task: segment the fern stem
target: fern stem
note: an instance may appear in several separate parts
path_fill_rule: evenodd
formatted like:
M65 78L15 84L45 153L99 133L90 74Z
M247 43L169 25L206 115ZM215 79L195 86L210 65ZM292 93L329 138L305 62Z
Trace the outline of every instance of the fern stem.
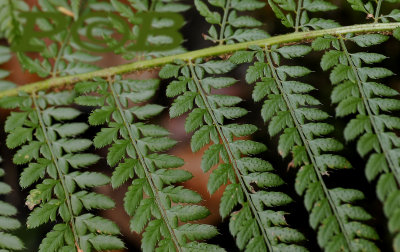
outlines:
M399 166L395 164L398 163L392 159L389 154L389 150L385 148L385 146L382 139L381 132L379 131L374 118L375 114L372 111L367 97L364 90L362 81L361 80L356 67L348 51L344 41L342 37L339 37L340 42L343 50L349 63L356 78L357 85L365 108L366 108L367 113L373 129L377 136L378 141L382 152L384 154L385 158L388 162L389 166L395 177L398 184L400 184Z
M218 55L221 55L247 49L250 45L267 46L296 42L304 40L309 40L327 35L340 35L350 33L359 33L376 32L391 31L400 26L400 21L393 23L378 23L358 25L348 26L329 29L293 33L284 35L280 35L260 40L228 45L223 45L202 49L181 54L158 58L121 65L81 74L72 75L65 77L52 78L16 88L0 92L0 98L7 96L14 96L21 92L31 93L36 91L59 87L65 85L70 85L82 81L90 80L95 77L106 77L115 75L128 73L140 70L153 68L173 62L177 59L185 61Z
M243 180L242 175L239 169L235 158L229 145L229 140L224 134L222 130L221 126L216 118L210 105L208 101L207 97L197 76L194 69L193 64L190 60L189 63L189 67L195 83L197 88L212 119L214 125L215 125L219 135L221 137L224 147L228 154L231 163L241 187L242 188L251 209L254 215L259 226L268 249L268 251L273 252L273 248L270 240L269 239L265 229L263 227L261 219L252 201L251 197ZM233 182L235 181L230 181Z
M301 13L303 2L303 0L298 0L297 7L296 15L295 28L295 32L298 32L299 31L300 19Z
M63 56L64 52L65 49L68 44L69 41L72 35L71 32L70 28L67 32L68 32L67 36L66 37L62 42L61 47L58 53L53 66L52 76L54 79L57 75L57 72L58 66L62 56Z
M60 50L59 50L55 60L55 62L53 66L52 76L53 78L56 77L57 73L57 69L60 61L64 53L66 46L68 45L72 35L71 27L73 26L74 21L71 23L70 23L68 28L67 35L63 41L62 42ZM83 9L82 6L86 6L87 2L87 0L84 0L83 3L79 3L80 8L78 12L80 15ZM74 17L75 22L78 18L79 17Z
M59 166L58 162L57 157L53 150L52 144L48 135L46 128L46 126L43 120L42 113L38 104L37 103L36 96L37 96L35 92L33 92L31 97L32 97L33 102L38 118L39 124L42 130L45 140L50 152L52 158L52 162L53 162L56 168L60 181L62 187L65 195L67 207L71 218L70 222L75 242L75 246L77 247L77 251L81 251L79 247L79 237L76 232L76 227L71 203L70 194L66 186L66 183L64 179L64 175L61 168Z
M157 0L151 0L150 9L149 7L149 12L155 11L154 10L156 1L159 1Z
M161 214L164 222L167 227L176 248L178 252L182 252L183 251L179 244L179 242L173 230L173 229L169 223L167 214L162 204L160 199L155 185L152 179L151 174L143 156L145 156L141 152L136 141L128 120L125 115L124 111L125 111L120 102L118 96L111 80L109 78L108 82L110 87L110 90L116 105L119 113L123 121L125 127L127 131L131 142L136 152L140 162L142 166L146 176L146 178L150 186L155 200Z
M299 134L305 147L315 172L320 183L323 189L325 195L333 212L336 217L335 219L337 220L341 231L345 238L348 248L352 251L356 251L351 247L351 242L350 235L346 231L345 226L342 220L338 210L323 179L321 172L317 165L317 163L312 152L307 138L302 130L302 125L296 115L294 111L294 107L293 107L289 98L284 91L282 83L278 76L269 51L268 46L266 46L266 53L267 61L274 79L276 81L278 88L284 99L286 106L287 106Z
M231 3L231 0L227 0L226 5L224 9L224 14L221 26L220 34L219 39L219 45L223 45L224 39L224 34L227 21L227 19Z
M377 3L376 12L375 10L374 19L375 20L374 23L377 23L379 19L380 12L382 3L382 0L378 0Z

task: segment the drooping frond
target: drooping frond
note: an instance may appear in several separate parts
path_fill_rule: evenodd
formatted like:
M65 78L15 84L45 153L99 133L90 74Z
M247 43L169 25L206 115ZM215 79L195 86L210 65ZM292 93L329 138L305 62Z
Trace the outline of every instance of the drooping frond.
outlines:
M334 104L338 104L336 108L336 114L339 118L355 114L355 118L351 119L344 130L344 136L347 141L357 140L357 151L362 157L369 156L365 169L366 176L369 181L377 179L377 196L384 204L384 212L389 220L389 230L396 235L393 246L396 251L400 249L400 224L399 220L400 212L397 206L400 195L400 166L399 162L400 152L400 139L393 130L400 129L400 120L390 113L400 109L400 102L394 98L398 92L384 84L375 81L393 75L393 72L385 68L372 66L374 63L378 63L387 58L384 54L365 52L350 53L345 42L350 41L361 47L368 47L380 44L387 40L388 36L377 34L356 35L343 38L328 37L319 39L328 41L334 48L326 52L322 58L321 65L323 70L331 69L330 80L335 87L332 92L331 99Z
M175 169L183 165L183 160L177 157L163 153L175 145L176 141L168 137L169 132L161 126L145 123L146 120L158 115L164 109L161 105L151 104L139 105L141 103L148 101L155 93L158 87L159 81L154 79L142 80L122 79L118 75L116 78L107 80L97 79L92 82L85 82L77 84L76 89L79 93L97 92L96 96L91 95L81 96L76 99L77 104L89 106L101 106L92 112L89 118L90 125L107 125L94 137L94 145L98 148L109 146L107 157L108 166L115 167L111 180L113 188L119 187L128 180L133 179L124 199L124 206L125 210L131 218L130 229L142 235L142 251L149 251L204 251L208 250L219 251L223 250L214 245L204 243L199 241L211 238L218 234L217 230L212 226L204 224L196 224L190 222L207 217L211 213L203 206L197 205L202 199L198 193L175 184L187 181L193 177L191 173L181 169ZM179 222L188 222L182 226ZM137 105L131 106L132 101Z
M253 92L253 100L258 101L265 100L261 113L264 121L269 121L268 131L272 137L280 133L278 151L283 158L292 153L292 166L301 167L297 175L295 187L297 192L304 197L305 206L310 213L310 225L317 230L319 245L327 251L378 251L378 247L370 240L377 240L378 236L374 229L360 222L368 220L372 217L362 208L353 204L355 201L363 199L363 193L357 190L341 188L328 188L323 176L328 174L334 169L344 169L352 167L345 158L335 153L343 148L342 144L327 135L333 131L333 126L323 121L330 115L314 106L320 105L320 101L307 93L315 89L311 85L295 80L295 78L303 77L312 72L304 66L286 65L281 64L282 57L288 59L304 56L311 51L311 47L304 45L295 45L280 47L252 47L253 51L238 52L229 59L235 63L252 62L255 56L257 61L248 68L246 76L247 83L256 83Z
M80 170L94 164L100 159L97 155L83 152L92 145L92 141L76 137L85 132L89 127L84 123L76 122L66 122L74 119L81 113L77 110L66 106L70 105L74 98L74 92L65 91L57 93L33 93L32 95L22 94L16 97L4 98L1 102L2 106L8 108L19 108L21 112L12 112L5 123L5 130L8 134L6 141L7 146L12 149L19 147L12 161L18 165L28 165L21 174L20 181L21 187L26 188L36 184L36 188L31 190L26 200L26 205L32 210L27 221L27 227L32 229L50 221L57 221L52 231L48 233L41 243L38 251L81 251L88 252L94 250L120 249L124 247L122 241L118 238L119 228L111 221L84 211L89 211L93 209L112 209L115 205L113 200L101 194L89 191L90 188L107 184L111 180L107 176L100 173Z
M300 245L306 239L301 233L294 229L287 227L283 212L276 209L289 203L293 200L286 194L278 190L285 182L275 173L271 164L259 158L249 156L265 152L266 148L264 144L247 139L237 139L238 137L247 138L258 129L255 125L249 124L226 123L226 120L237 119L244 116L248 111L238 106L242 99L235 96L212 94L212 89L222 89L234 85L237 81L230 77L217 77L212 75L227 73L236 66L228 61L212 60L205 62L199 58L195 62L178 62L173 65L166 65L159 74L163 78L175 77L176 79L170 83L166 91L169 97L176 97L170 109L170 114L172 118L180 116L186 112L190 112L185 123L185 129L188 133L194 132L191 141L191 148L194 153L209 145L202 158L201 167L205 173L212 170L207 187L210 194L215 193L221 186L226 185L221 199L219 211L222 218L230 217L229 225L231 234L235 236L237 245L241 250L252 251L272 251L289 250L308 251ZM238 207L238 211L232 212Z

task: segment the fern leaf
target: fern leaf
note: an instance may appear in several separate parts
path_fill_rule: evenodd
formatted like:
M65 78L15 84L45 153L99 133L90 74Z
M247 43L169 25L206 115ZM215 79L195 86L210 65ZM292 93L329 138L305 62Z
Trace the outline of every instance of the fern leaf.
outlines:
M399 142L399 138L390 131L398 127L393 123L397 119L393 116L386 113L400 109L396 103L391 97L396 96L398 92L383 84L369 81L369 79L375 79L382 78L392 74L390 70L382 68L364 67L363 64L370 65L381 61L387 57L373 53L358 53L352 54L348 51L346 43L339 37L340 48L334 51L346 58L346 62L335 61L335 65L345 67L349 75L355 78L344 77L340 82L336 83L332 96L332 101L339 104L336 110L337 116L352 115L357 116L349 121L344 131L344 136L347 141L351 141L357 139L357 150L361 156L369 156L365 170L368 180L372 181L378 178L377 191L380 192L379 199L384 203L385 213L389 220L389 224L393 227L396 210L394 208L389 211L387 207L390 201L391 195L396 195L399 191L400 178L398 173L399 169L399 163L395 156L390 154L394 152ZM383 43L389 38L380 34L367 34L351 37L350 40L361 47L367 47ZM351 88L352 98L339 90ZM353 107L349 109L343 106L353 100L357 101ZM386 185L380 183L390 177L392 182ZM394 228L390 230L397 236L400 234ZM394 249L397 250L396 243L393 243ZM377 75L375 72L384 73ZM388 142L388 138L393 139ZM386 190L383 188L391 188Z

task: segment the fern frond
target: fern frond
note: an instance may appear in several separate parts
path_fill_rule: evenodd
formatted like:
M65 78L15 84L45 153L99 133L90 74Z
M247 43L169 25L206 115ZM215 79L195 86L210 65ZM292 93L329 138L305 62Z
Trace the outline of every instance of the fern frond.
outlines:
M118 187L128 180L134 179L124 198L124 209L131 217L130 228L138 234L142 233L142 251L149 251L159 250L164 251L175 250L179 251L211 249L215 251L221 251L219 247L209 244L195 242L214 237L218 234L217 230L211 225L188 223L180 226L179 222L190 222L204 218L210 214L206 207L193 204L201 202L201 196L196 192L174 184L187 181L192 178L192 174L186 170L176 169L183 165L183 160L177 157L162 153L175 145L176 141L168 137L169 132L160 126L141 122L158 115L164 108L159 105L151 104L128 106L132 102L136 104L148 101L155 94L160 81L151 79L145 80L122 79L118 76L113 80L107 80L97 79L92 82L77 83L76 89L79 93L96 92L96 96L89 95L77 97L76 102L81 105L92 106L96 105L101 107L92 112L89 118L90 125L107 125L94 137L94 144L98 149L110 145L107 156L107 162L112 167L116 166L111 179L111 183L114 188Z
M251 16L243 15L238 16L238 12L247 11L253 11L261 8L265 6L265 3L259 0L221 0L217 1L211 0L206 1L211 5L223 11L223 16L218 12L212 12L203 0L195 0L194 3L198 11L206 20L211 26L204 38L220 45L225 44L231 44L239 42L243 42L260 39L268 37L267 33L259 28L262 24L261 22Z
M237 137L247 137L257 130L256 126L249 124L225 124L225 120L239 118L247 114L247 110L237 106L241 102L241 98L227 95L216 95L211 93L211 89L220 89L234 85L237 81L230 77L210 77L214 74L225 74L236 66L228 61L216 61L212 60L205 62L199 58L195 62L190 61L186 63L181 61L173 65L167 65L159 72L162 78L174 77L178 79L171 82L167 89L167 96L171 97L178 96L170 108L170 117L178 117L185 113L190 112L186 120L185 127L186 132L194 132L191 141L192 152L196 152L212 142L203 155L201 165L204 172L209 172L214 166L218 167L211 172L207 187L211 195L223 185L227 185L222 196L219 210L222 218L230 217L229 225L231 234L236 238L237 245L241 250L254 251L274 251L295 249L301 251L308 251L300 245L306 239L301 233L294 229L288 227L284 217L285 213L275 210L276 207L286 205L293 200L284 193L274 189L285 183L275 172L271 164L261 159L248 156L258 154L266 150L266 145L250 140L237 140ZM232 212L236 207L241 207L238 211ZM275 218L283 221L278 223ZM206 73L211 76L206 77Z
M329 38L334 48L325 53L320 64L324 70L332 69L330 77L332 83L335 87L331 96L332 102L338 104L336 108L336 115L340 117L351 115L357 115L347 125L344 131L344 136L347 142L357 139L357 151L363 158L370 153L365 170L366 176L369 182L378 178L377 187L378 198L384 203L384 212L389 220L389 230L396 235L393 246L396 251L400 249L400 222L397 221L400 211L392 202L400 196L400 173L399 155L400 139L392 130L400 128L399 119L389 113L400 109L400 102L393 97L399 95L397 91L381 83L377 83L376 80L393 75L391 71L385 68L363 66L382 62L387 57L381 54L365 52L350 53L344 41L351 41L362 47L367 47L380 44L387 40L388 36L377 34L365 34L367 35L349 36L342 38ZM329 65L323 62L330 62Z
M24 245L20 238L14 235L9 233L9 232L20 228L21 224L18 220L12 217L17 214L17 209L13 206L6 202L0 200L0 249L4 249L4 251L16 251L24 249ZM10 193L12 189L9 185L3 182L0 182L0 195L5 195ZM5 173L1 167L0 170L0 177L3 177ZM1 157L0 160L1 163Z
M34 93L30 96L22 94L18 97L4 98L1 103L8 108L20 107L21 112L12 112L5 123L5 130L8 134L6 142L7 146L13 149L20 146L13 158L13 162L18 165L29 164L21 173L20 182L21 187L26 188L36 183L36 188L31 190L25 204L32 210L27 221L28 228L32 229L50 221L56 221L57 215L60 215L62 224L57 224L41 243L39 251L85 251L112 249L119 249L124 247L122 241L117 237L119 230L115 224L103 218L89 214L83 214L83 209L108 209L114 207L114 201L106 196L85 189L107 184L110 178L100 173L92 172L70 171L74 169L85 168L95 163L100 159L97 155L81 152L88 149L92 144L90 140L74 138L87 130L88 126L84 123L75 122L63 123L76 118L81 113L74 108L64 107L71 104L74 98L74 92L65 91L57 93ZM103 244L101 239L107 239L108 244ZM41 179L41 183L36 182Z
M285 157L291 152L293 156L292 166L302 166L298 172L295 186L297 192L305 197L305 205L310 214L310 225L318 231L318 244L327 251L378 251L376 245L369 240L378 240L378 235L373 228L360 222L372 218L363 208L352 205L355 201L363 199L363 193L357 190L340 188L329 189L322 176L328 175L331 169L345 169L351 166L345 158L333 153L342 149L343 145L333 138L326 136L333 130L333 126L323 122L329 115L323 111L312 106L320 105L319 101L307 93L314 89L311 85L290 79L307 76L312 71L302 66L289 66L281 65L281 57L288 59L304 56L311 51L311 47L303 45L294 45L282 47L275 46L263 48L252 47L253 51L237 53L232 56L231 61L238 62L250 62L253 58L243 55L247 54L254 55L257 59L253 66L249 67L245 79L250 83L257 82L253 92L253 99L258 102L265 99L261 114L265 121L270 121L268 129L270 135L274 136L283 131L279 138L278 149L281 156Z
M300 30L303 31L313 30L326 29L332 28L340 26L337 22L329 19L319 18L309 18L309 13L331 11L337 9L337 6L329 1L321 0L300 0L296 1L292 0L267 0L270 6L278 19L280 19L282 23L285 27L292 28L297 32Z

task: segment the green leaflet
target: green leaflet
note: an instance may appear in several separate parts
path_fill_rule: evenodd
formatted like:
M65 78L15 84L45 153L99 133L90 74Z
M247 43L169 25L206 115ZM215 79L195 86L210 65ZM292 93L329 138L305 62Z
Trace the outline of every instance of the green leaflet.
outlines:
M200 195L193 191L173 184L186 181L192 178L191 173L177 168L183 166L183 160L177 157L162 153L172 148L177 142L168 137L169 132L161 126L145 123L147 119L155 117L162 112L163 107L153 104L146 104L131 106L129 102L137 102L137 97L146 92L149 96L141 102L151 98L155 93L158 87L158 80L145 80L123 79L118 75L114 80L107 82L101 79L95 79L91 84L83 83L77 85L77 91L94 92L105 101L101 108L94 110L89 118L89 123L93 125L106 124L94 139L94 145L98 148L108 147L107 162L111 167L116 166L111 178L111 183L114 188L121 186L129 179L133 179L124 197L124 206L125 210L131 218L130 225L131 230L142 234L142 251L153 251L159 249L181 250L196 241L210 238L217 234L216 228L201 224L194 225L190 224L180 225L178 221L189 222L207 217L210 213L205 207L195 204L201 201ZM90 118L97 117L98 111L108 111L101 115L101 120L94 120ZM191 234L182 234L184 227L190 227ZM183 104L172 113L182 114L176 110L184 111ZM200 242L198 246L218 247ZM82 95L76 99L80 102L88 96ZM82 89L83 86L93 86L97 88ZM174 71L169 65L167 71ZM193 203L185 206L181 203ZM207 235L202 234L207 230ZM142 85L152 83L154 85ZM85 183L89 182L86 177Z
M303 242L305 237L292 228L287 227L283 228L287 223L272 223L268 221L263 221L262 217L267 211L276 212L267 208L285 206L292 201L289 196L278 191L280 186L284 184L283 180L277 175L271 172L274 170L268 162L261 159L249 156L260 154L266 150L266 145L250 140L238 140L237 137L247 137L258 130L256 126L249 124L226 123L226 121L242 117L248 112L237 105L242 101L239 97L224 95L217 95L211 94L211 88L219 89L233 85L236 81L232 78L227 77L209 76L205 74L225 73L233 68L230 62L212 60L204 63L200 58L193 62L173 66L169 65L160 71L160 77L170 77L174 76L179 80L194 80L179 84L179 92L171 92L177 85L176 79L172 81L167 89L170 96L176 96L170 111L170 116L175 117L189 112L185 125L186 132L194 132L191 141L191 147L194 152L206 148L202 158L201 167L205 173L211 171L207 186L209 193L213 194L222 186L228 184L224 190L219 209L220 215L224 218L230 216L230 232L236 239L237 246L242 250L252 250L263 251L276 249L288 249L294 247L303 251L307 251L303 246L293 244ZM298 233L297 238L284 240L275 237L275 231L280 231L283 236L292 232ZM241 62L246 62L248 57L246 53L231 56ZM224 2L213 1L211 4L218 6ZM233 209L239 206L240 210L232 213ZM209 69L210 65L214 66L213 71ZM178 69L178 77L174 69ZM258 0L250 3L257 4ZM290 245L285 243L295 243Z
M399 138L393 131L396 127L397 118L387 113L400 109L397 100L392 99L398 92L383 84L371 80L376 80L392 75L391 71L385 68L373 67L364 67L365 64L371 65L379 62L387 57L380 54L366 52L350 54L345 43L342 39L338 39L340 46L336 51L340 53L346 60L337 64L343 68L347 68L347 75L342 77L335 88L332 94L332 101L338 104L336 111L337 116L357 115L348 122L344 132L344 136L347 141L357 140L357 150L360 155L368 158L365 170L366 175L369 181L378 179L377 186L377 193L380 199L383 203L385 209L389 209L390 202L390 198L399 193L398 183L400 182L399 167L398 159L395 154L400 143ZM361 47L367 47L383 43L389 38L379 34L366 34L353 37L349 40ZM385 213L389 220L390 231L397 237L399 237L398 228L400 223L396 221L397 216L393 210ZM351 96L345 94L343 90L351 90ZM398 245L394 242L393 246L396 250Z
M330 153L342 150L343 145L335 139L326 137L333 129L331 125L321 122L330 116L318 108L309 108L320 104L318 100L308 95L314 88L308 84L292 80L292 78L301 77L310 73L302 67L292 66L281 66L280 57L290 58L303 56L312 50L301 47L298 55L291 53L298 45L278 48L277 46L267 47L265 51L260 48L253 48L257 55L264 55L257 57L258 65L263 64L263 69L254 76L254 70L250 66L246 74L254 77L245 77L252 82L259 80L269 80L267 89L265 89L262 97L254 94L259 91L258 82L253 92L253 96L257 102L266 97L261 113L265 121L270 121L268 129L271 136L280 133L278 149L281 156L285 157L291 152L293 156L292 166L302 166L297 174L295 189L300 195L304 195L304 202L307 209L310 213L309 219L311 227L317 230L319 245L327 251L336 251L332 248L342 248L352 250L358 248L377 250L376 246L370 240L377 240L377 235L372 228L358 221L370 220L371 216L358 206L353 206L352 203L363 198L362 193L356 190L339 188L328 189L322 176L327 174L332 169L345 169L351 167L350 163L342 156ZM322 59L321 67L329 68L337 64L340 53L334 51L325 55ZM354 228L361 225L370 231L366 234L354 233ZM350 192L362 195L357 198L345 198ZM263 197L273 197L266 194L259 196L258 201L263 201ZM355 237L362 240L361 244L355 245ZM241 57L238 53L231 56L236 60ZM286 236L290 233L282 231ZM257 181L262 181L259 175ZM292 8L287 4L286 9ZM273 203L276 199L269 199ZM271 183L268 179L265 183Z
M117 236L120 230L110 221L84 212L84 210L113 208L115 204L111 199L101 194L85 191L91 188L108 184L110 180L108 176L95 172L75 170L85 168L96 163L100 158L96 155L82 152L86 151L93 144L90 140L76 138L89 127L83 123L68 123L81 113L76 109L58 105L69 105L74 97L74 93L69 91L60 92L67 100L55 99L54 94L37 93L32 96L24 94L19 95L19 105L21 112L13 112L7 119L7 128L8 134L6 142L12 148L21 147L14 156L13 160L15 164L23 165L30 164L21 172L20 183L21 187L25 188L36 184L36 188L31 190L26 200L26 205L32 210L27 221L27 228L34 228L51 221L57 221L62 223L54 226L53 231L49 232L40 245L39 251L56 251L67 248L71 251L77 251L79 247L83 251L91 251L95 248L100 250L107 249L109 245L95 239L105 227L104 233L116 242L115 249L124 247L122 242ZM88 224L79 223L78 219L90 215L93 220L99 220L94 228ZM110 233L106 226L114 226L114 232ZM92 239L82 239L89 235ZM14 133L20 131L20 136ZM15 241L13 247L18 245ZM56 123L61 121L65 124Z

